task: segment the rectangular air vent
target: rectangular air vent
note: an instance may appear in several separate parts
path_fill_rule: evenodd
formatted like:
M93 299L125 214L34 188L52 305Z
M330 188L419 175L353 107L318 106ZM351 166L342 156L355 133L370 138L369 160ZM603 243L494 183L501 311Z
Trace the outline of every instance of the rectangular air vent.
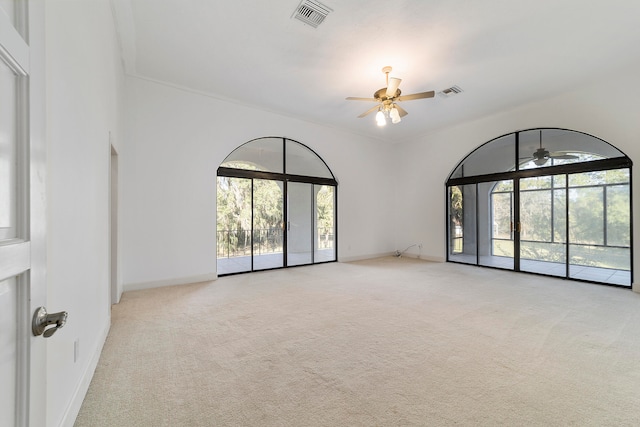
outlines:
M334 10L316 1L310 0L302 0L292 16L292 18L295 18L315 28L322 23L328 14Z
M457 86L453 86L451 87L443 90L437 93L442 97L446 97L445 98L453 96L458 94L462 92L461 88Z

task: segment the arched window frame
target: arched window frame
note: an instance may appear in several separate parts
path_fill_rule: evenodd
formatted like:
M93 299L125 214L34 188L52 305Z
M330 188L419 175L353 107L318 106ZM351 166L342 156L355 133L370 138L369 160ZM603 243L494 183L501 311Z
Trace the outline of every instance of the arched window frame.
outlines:
M285 202L283 212L283 266L278 268L291 266L288 261L287 239L288 227L284 225L289 223L288 212L286 205L288 197L288 186L297 183L318 186L328 186L333 188L333 246L334 254L333 259L326 261L317 261L312 259L311 263L294 265L304 265L338 261L338 226L337 221L338 197L337 192L338 182L326 162L312 149L306 145L292 139L283 137L261 137L247 142L239 146L228 155L217 170L217 177L242 178L254 180L269 180L283 183L283 202ZM281 171L266 171L249 169L238 167L227 167L223 166L228 159L233 157L238 152L248 147L252 144L259 143L265 140L279 140L282 144ZM316 161L320 161L326 170L323 176L317 176L288 173L287 160L287 149L290 143L307 151ZM251 249L251 269L243 272L254 271L253 262L253 243Z
M282 172L273 172L261 171L237 168L232 168L220 166L217 171L218 176L239 177L251 177L265 179L281 180L289 182L300 182L311 183L321 185L331 185L337 187L338 183L331 170L326 163L316 152L306 145L292 139L281 137L262 137L247 142L238 147L230 153L227 157L228 158L236 152L257 141L268 139L282 139ZM317 159L323 163L331 177L322 177L294 174L287 173L287 141L300 145L315 155Z
M491 255L494 254L493 228L495 221L493 214L493 195L498 182L513 182L513 188L506 192L511 194L511 200L517 192L519 201L521 191L519 187L521 180L543 177L565 176L565 189L567 193L573 188L569 182L569 177L584 173L625 169L629 171L628 189L629 195L629 228L630 238L629 255L630 282L621 286L630 287L633 282L633 232L631 200L632 196L632 162L630 158L607 142L584 133L560 128L540 128L520 131L498 137L482 145L467 155L453 170L446 182L447 213L446 217L447 241L447 261L456 262L455 255L463 253L463 233L455 218L462 216L457 221L461 221L464 213L452 211L452 197L458 192L461 200L463 191L475 188L475 195L471 199L477 205L472 207L475 211L473 228L477 234L468 239L471 245L475 247L475 254L471 250L469 257L476 256L476 262L464 262L481 266L481 229L479 208L480 186L489 185L488 202L483 203L482 207L489 211L482 214L489 218L488 226L491 230ZM578 137L589 138L590 142L597 140L607 152L618 154L607 158L591 159L584 157L587 161L579 160L575 163L563 164L553 164L553 161L541 167L522 168L519 138L525 132L548 130L571 133ZM464 177L464 164L474 156L482 158L481 151L487 150L491 143L512 137L513 145L513 160L511 170L492 171ZM513 267L501 267L520 271L520 221L511 224L511 240L516 241L513 250L516 255ZM606 207L607 188L622 184L612 184L602 183L590 187L602 188L604 216L604 241L601 246L614 248L617 246L608 244L607 238ZM577 280L569 275L569 246L577 243L567 242L567 269L566 278ZM520 219L519 205L510 201L516 218ZM566 220L567 234L569 229L568 203ZM581 281L604 283L597 280L586 279ZM579 146L570 152L579 153L581 148ZM513 237L518 233L518 238Z

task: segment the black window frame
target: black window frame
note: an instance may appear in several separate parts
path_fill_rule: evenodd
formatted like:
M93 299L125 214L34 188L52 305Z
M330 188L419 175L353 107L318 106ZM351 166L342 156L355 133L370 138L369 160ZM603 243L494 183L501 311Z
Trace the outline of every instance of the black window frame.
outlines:
M337 262L338 258L338 182L333 173L322 157L309 147L301 142L285 137L276 137L270 136L253 139L239 146L230 153L227 158L237 150L253 142L265 139L282 139L282 172L270 172L218 166L216 177L243 178L252 180L257 179L283 182L283 224L288 224L288 211L287 207L288 193L288 183L292 182L333 187L334 195L333 199L334 214L334 260L315 262L315 252L311 251L311 263L304 264L288 265L288 250L287 245L288 227L283 226L283 265L279 267L258 270L254 270L253 257L253 233L251 233L251 270L220 274L219 277L261 271ZM310 176L294 174L288 174L286 162L287 154L287 142L295 143L305 148L322 161L332 178ZM312 204L315 208L315 200Z
M451 247L450 194L450 189L455 186L476 185L476 195L478 184L489 182L512 181L514 184L511 192L513 196L514 222L520 220L519 203L520 192L526 191L550 191L552 200L551 233L552 243L555 237L554 232L553 209L554 191L566 189L567 197L570 189L589 187L603 187L603 207L604 247L630 249L630 285L619 285L590 280L572 278L569 274L570 257L566 258L567 274L563 279L630 288L634 282L634 270L633 265L634 255L633 232L633 172L632 168L633 163L629 157L618 149L605 141L583 132L560 128L534 128L514 132L497 137L481 145L466 156L455 166L445 183L445 215L446 237L445 242L447 262L460 262L450 259ZM613 147L622 154L622 156L582 162L545 166L528 169L520 169L519 154L519 133L534 131L539 131L550 129L578 133L598 140ZM591 186L570 186L569 176L580 173L613 170L618 169L629 169L629 182L623 184L629 186L630 246L607 245L606 187L623 185L619 183L605 184L599 184ZM514 142L515 164L514 170L470 176L451 177L460 169L464 175L464 163L471 155L494 141L515 134ZM551 188L524 190L520 189L520 180L525 178L551 176ZM513 237L514 241L514 271L520 272L519 257L521 239ZM565 243L567 247L567 256L570 245L581 245L569 241L569 203L566 203L566 228ZM565 175L565 187L555 187L553 176ZM475 239L476 263L471 265L488 268L493 267L480 264L479 260L478 235ZM493 232L491 238L491 252L493 252ZM475 216L477 224L479 215L476 208ZM488 217L493 221L493 209ZM489 204L493 198L489 195ZM500 193L507 193L510 191L500 191ZM476 235L479 229L476 224ZM526 272L532 274L543 274Z

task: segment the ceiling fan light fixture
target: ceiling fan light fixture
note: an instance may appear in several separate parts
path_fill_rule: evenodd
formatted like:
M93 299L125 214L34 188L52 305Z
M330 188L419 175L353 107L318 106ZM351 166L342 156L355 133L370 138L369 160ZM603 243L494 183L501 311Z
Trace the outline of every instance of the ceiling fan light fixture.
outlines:
M381 127L386 125L386 119L384 114L380 109L376 114L376 119L377 125Z
M393 124L397 124L397 123L401 122L401 118L398 110L395 106L395 105L391 108L390 113L390 117Z

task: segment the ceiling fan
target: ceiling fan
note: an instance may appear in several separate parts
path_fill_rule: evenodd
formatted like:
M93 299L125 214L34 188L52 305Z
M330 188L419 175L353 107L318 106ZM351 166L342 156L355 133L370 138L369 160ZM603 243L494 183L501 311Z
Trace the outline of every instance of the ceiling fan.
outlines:
M370 101L379 103L377 105L358 116L358 118L362 118L371 113L377 110L376 119L378 126L385 126L387 118L390 118L393 124L399 123L402 117L407 116L408 112L398 105L397 102L434 97L435 93L434 91L423 92L401 96L401 92L399 86L401 79L393 77L388 77L393 67L387 66L382 68L382 72L386 74L386 87L378 90L373 94L373 98L347 97L346 100Z
M558 152L550 152L542 146L542 130L540 130L540 136L539 141L540 147L536 149L532 156L534 158L527 158L526 161L533 161L537 166L541 166L547 163L548 159L577 159L579 156Z

